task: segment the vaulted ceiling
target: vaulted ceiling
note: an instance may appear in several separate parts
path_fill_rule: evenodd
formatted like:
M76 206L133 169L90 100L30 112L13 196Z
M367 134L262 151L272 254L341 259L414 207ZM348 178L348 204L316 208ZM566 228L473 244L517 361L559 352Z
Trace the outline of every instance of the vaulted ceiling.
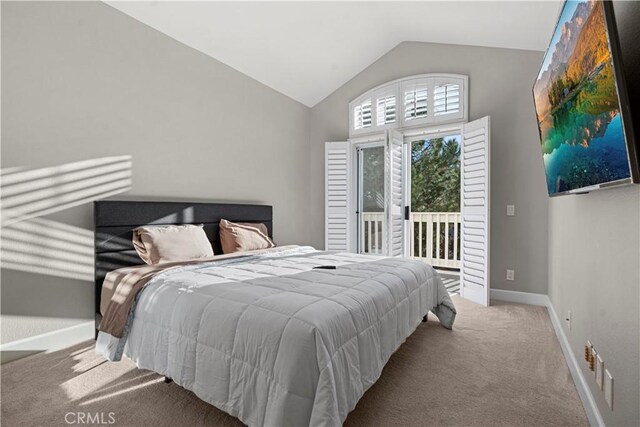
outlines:
M106 1L113 7L185 44L210 56L280 92L308 106L316 104L401 42L415 41L536 50L546 50L561 6L561 1L538 1L488 2L484 1L360 2L276 2Z

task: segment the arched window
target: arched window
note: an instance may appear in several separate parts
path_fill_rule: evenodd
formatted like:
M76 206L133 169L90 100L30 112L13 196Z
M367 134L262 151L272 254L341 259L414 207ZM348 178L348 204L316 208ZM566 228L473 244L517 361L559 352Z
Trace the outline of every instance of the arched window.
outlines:
M468 76L453 74L424 74L399 79L382 85L372 89L349 103L350 125L350 136L377 132L381 130L395 128L408 128L420 126L467 121L468 117Z

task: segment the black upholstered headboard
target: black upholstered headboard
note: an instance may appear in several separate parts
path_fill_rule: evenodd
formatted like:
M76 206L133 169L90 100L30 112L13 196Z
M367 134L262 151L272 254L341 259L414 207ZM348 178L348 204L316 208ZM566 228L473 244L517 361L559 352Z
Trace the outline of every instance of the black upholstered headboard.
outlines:
M218 228L221 219L226 219L233 222L264 223L269 231L269 237L273 236L272 215L272 206L263 205L207 203L139 201L124 201L109 200L94 202L95 258L95 310L97 323L100 318L100 300L103 281L108 272L124 267L143 264L132 244L132 231L137 227L150 224L162 225L177 224L204 224L204 229L212 244L215 255L222 253L219 237Z

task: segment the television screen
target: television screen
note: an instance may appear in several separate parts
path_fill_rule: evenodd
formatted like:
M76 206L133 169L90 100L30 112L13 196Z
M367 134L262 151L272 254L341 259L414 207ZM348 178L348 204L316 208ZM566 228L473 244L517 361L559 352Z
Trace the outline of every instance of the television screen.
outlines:
M620 106L619 88L617 83L604 6L602 0L573 1L568 0L564 5L533 89L548 191L550 195L556 195L590 190L609 183L614 184L631 182L631 170Z

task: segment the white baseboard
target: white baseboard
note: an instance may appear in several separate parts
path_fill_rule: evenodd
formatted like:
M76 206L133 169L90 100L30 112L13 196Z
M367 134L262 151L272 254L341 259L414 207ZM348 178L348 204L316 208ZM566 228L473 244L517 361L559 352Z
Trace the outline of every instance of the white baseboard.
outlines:
M94 338L95 330L95 323L90 321L76 325L30 337L14 341L0 345L0 351L54 351L69 347L84 341Z
M554 328L566 360L568 366L576 386L579 395L582 401L588 419L591 426L598 427L604 427L605 424L586 379L580 368L577 358L572 350L567 337L562 327L562 323L550 301L547 308Z
M549 307L550 301L546 294L531 293L497 289L490 289L490 299L532 305Z
M549 299L548 295L513 291L497 289L490 289L491 299L547 307L550 318L560 345L588 419L591 426L596 427L604 427L605 425L600 412L576 357L571 348L570 344L562 326L562 323Z

